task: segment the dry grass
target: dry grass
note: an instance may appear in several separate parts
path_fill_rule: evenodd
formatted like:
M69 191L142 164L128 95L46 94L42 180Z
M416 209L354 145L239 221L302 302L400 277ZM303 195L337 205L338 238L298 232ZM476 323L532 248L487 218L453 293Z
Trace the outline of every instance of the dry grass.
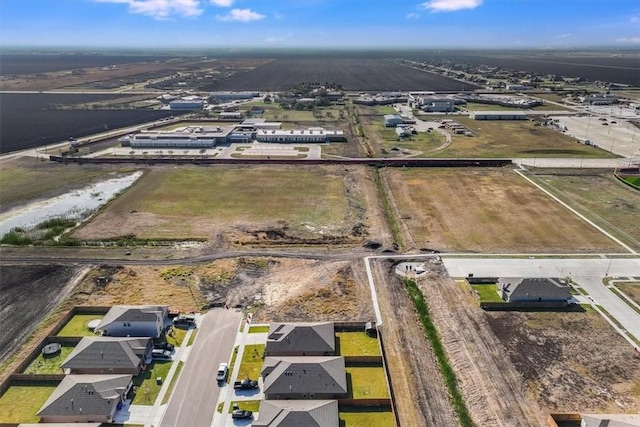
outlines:
M167 238L174 239L209 238L221 227L239 224L261 224L266 222L275 223L276 218L296 229L302 229L324 227L330 230L344 227L348 209L345 193L344 177L337 173L337 169L320 167L312 168L287 167L277 168L253 166L226 168L153 168L124 194L110 204L89 223L75 232L74 237L85 239L113 238L125 235L134 235L139 238Z
M635 302L640 305L640 282L630 282L628 283L616 283L616 287Z
M541 173L538 177L561 193L560 196L580 211L588 216L602 226L608 226L609 230L628 244L640 251L640 223L637 219L640 215L640 192L637 191L618 182L610 172L595 172L587 174L583 171L574 170L570 171L564 170L554 174Z
M393 169L385 172L397 210L396 215L402 219L405 240L413 243L414 247L428 247L441 250L486 251L524 251L528 252L565 251L577 252L610 251L621 251L618 246L510 170L504 169L468 169L462 170L446 169Z
M35 423L39 422L39 418L36 414L55 389L55 385L41 384L34 383L34 385L14 386L10 386L5 393L0 396L0 423Z

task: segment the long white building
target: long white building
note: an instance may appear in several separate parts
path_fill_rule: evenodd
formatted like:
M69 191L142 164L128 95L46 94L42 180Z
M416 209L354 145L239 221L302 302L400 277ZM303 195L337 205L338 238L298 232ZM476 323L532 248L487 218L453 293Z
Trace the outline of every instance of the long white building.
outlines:
M283 143L323 143L335 141L344 141L344 132L340 130L326 130L322 128L310 128L305 130L268 130L266 129L257 131L255 139L260 142Z

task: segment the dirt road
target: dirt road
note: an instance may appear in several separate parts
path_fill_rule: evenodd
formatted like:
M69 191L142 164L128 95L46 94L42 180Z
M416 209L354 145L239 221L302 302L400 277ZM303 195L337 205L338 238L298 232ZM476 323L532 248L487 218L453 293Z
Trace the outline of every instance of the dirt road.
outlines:
M456 373L467 406L476 424L483 427L496 426L529 426L544 425L543 413L535 403L527 397L524 384L521 377L507 356L500 352L501 345L491 330L482 311L478 306L475 296L465 282L457 282L448 277L445 269L431 264L432 272L420 280L419 285L429 305L431 315L446 348L449 360Z
M430 345L420 324L417 319L414 307L399 279L390 275L391 263L381 261L372 263L372 267L383 319L382 333L387 354L388 368L393 385L401 427L424 426L457 426L458 422L449 398L449 395L438 369L436 360Z

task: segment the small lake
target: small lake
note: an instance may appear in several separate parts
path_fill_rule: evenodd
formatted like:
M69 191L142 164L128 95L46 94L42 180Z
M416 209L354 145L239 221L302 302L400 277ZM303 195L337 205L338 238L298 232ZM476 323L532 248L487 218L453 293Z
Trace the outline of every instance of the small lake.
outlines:
M0 214L0 237L17 227L28 229L50 218L63 217L69 219L81 220L89 216L120 192L127 188L143 175L142 171L101 181L59 196L29 204Z

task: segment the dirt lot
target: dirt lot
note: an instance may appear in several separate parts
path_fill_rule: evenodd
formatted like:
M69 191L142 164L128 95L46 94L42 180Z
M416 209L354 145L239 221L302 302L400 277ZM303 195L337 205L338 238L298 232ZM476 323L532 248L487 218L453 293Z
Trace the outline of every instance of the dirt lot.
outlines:
M208 239L219 245L360 244L374 230L382 229L380 216L376 209L375 189L369 170L362 168L313 167L302 169L295 167L253 167L187 168L158 167L151 170L124 194L108 205L90 222L75 231L72 236L81 239L137 238L156 239Z
M640 409L640 359L632 347L595 311L589 309L585 312L487 312L486 317L493 331L501 343L500 353L511 360L524 379L529 395L538 400L539 404L549 410L559 412L610 413L638 413Z
M405 242L409 247L416 248L426 247L443 251L461 251L484 252L490 251L509 252L523 251L530 252L567 252L622 251L616 244L592 228L509 169L386 169L383 174L395 206L395 215L399 219Z
M638 304L640 304L640 282L629 282L627 283L616 283L616 287L626 295Z
M430 313L441 337L451 365L455 370L464 399L476 425L481 426L522 426L543 425L542 414L537 405L526 397L520 377L508 359L500 358L495 349L499 345L470 292L451 279L441 266L429 263L428 268L431 272L418 282L429 306ZM376 265L376 279L384 322L383 330L387 352L390 357L390 369L397 396L412 396L411 400L399 397L397 401L402 425L456 425L450 404L429 343L425 338L425 334L415 317L415 312L399 277L394 274L394 262L382 261ZM416 396L415 390L421 390L420 396Z
M83 270L67 266L53 265L31 266L25 265L11 265L0 267L0 322L3 326L3 332L0 336L0 362L4 362L24 341L45 317L69 292L71 287Z
M640 193L617 181L610 171L570 170L550 170L538 169L535 173L537 178L550 185L558 191L560 196L581 212L586 214L600 225L605 226L613 233L635 249L640 251L640 223L637 219L640 214Z

